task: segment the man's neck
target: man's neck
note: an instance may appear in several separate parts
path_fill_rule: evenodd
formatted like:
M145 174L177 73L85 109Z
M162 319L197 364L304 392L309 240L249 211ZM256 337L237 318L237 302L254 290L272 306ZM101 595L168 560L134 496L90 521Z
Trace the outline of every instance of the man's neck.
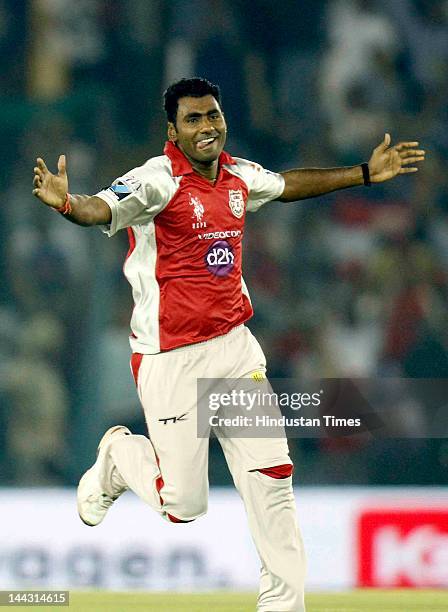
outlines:
M214 160L209 162L200 162L192 158L188 155L181 149L180 149L190 163L194 171L199 174L207 180L213 183L216 181L218 175L219 167L219 159Z
M198 162L194 160L189 160L192 166L194 171L201 175L205 179L213 183L215 182L218 174L219 163L218 160L208 163L204 163Z

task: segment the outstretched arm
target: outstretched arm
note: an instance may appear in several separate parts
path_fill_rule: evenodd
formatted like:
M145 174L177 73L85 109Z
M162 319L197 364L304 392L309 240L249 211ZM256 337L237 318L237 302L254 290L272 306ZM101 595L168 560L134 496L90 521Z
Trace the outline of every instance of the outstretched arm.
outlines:
M34 169L33 194L48 206L63 213L66 218L75 223L82 226L103 225L110 223L111 219L111 212L109 206L100 198L94 196L82 195L68 195L68 179L66 169L66 162L65 155L60 155L58 162L58 174L51 174L42 158L37 158L37 164Z
M361 165L349 167L321 169L315 168L290 170L281 173L285 180L285 188L279 200L287 202L314 197L337 190L365 184ZM391 139L390 135L386 134L383 142L374 149L368 164L371 183L377 183L389 180L400 174L417 172L418 168L412 165L425 159L425 151L417 149L419 142L402 142L390 148Z

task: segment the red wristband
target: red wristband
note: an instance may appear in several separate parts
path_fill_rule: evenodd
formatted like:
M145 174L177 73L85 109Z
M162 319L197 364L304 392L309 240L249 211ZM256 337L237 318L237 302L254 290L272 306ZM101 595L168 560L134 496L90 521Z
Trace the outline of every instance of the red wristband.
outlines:
M64 204L62 207L55 209L58 212L64 215L71 214L72 212L72 208L70 202L70 194L68 193L67 192Z

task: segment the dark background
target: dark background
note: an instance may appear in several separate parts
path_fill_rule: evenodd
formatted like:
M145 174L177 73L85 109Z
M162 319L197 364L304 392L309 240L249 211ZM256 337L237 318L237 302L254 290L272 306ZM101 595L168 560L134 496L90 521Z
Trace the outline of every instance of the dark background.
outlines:
M276 170L305 166L332 166L365 162L388 130L394 140L419 140L428 153L422 171L370 189L359 188L300 203L266 205L257 215L248 215L245 248L245 274L256 312L249 326L265 348L271 377L417 377L448 378L447 327L448 205L447 188L448 2L439 0L337 0L333 1L153 0L0 0L0 279L0 485L74 484L93 458L95 445L105 427L120 422L144 432L144 424L128 366L128 325L132 308L130 291L120 269L127 249L125 231L110 241L95 228L77 228L43 206L31 195L34 158L42 155L54 171L59 153L66 153L71 193L94 193L127 170L162 152L166 126L160 95L169 83L184 76L204 76L220 84L229 128L228 151ZM311 484L439 484L447 482L448 444L444 439L400 440L399 426L396 439L292 440L296 482ZM424 427L426 416L423 400L402 410L402 430ZM220 485L231 482L216 441L212 442L211 481Z

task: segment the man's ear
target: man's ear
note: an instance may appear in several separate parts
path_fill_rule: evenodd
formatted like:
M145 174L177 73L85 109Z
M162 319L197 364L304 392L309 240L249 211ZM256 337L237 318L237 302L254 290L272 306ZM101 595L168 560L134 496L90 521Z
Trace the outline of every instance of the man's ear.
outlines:
M172 142L176 142L177 140L177 131L175 126L172 122L168 122L168 139Z

